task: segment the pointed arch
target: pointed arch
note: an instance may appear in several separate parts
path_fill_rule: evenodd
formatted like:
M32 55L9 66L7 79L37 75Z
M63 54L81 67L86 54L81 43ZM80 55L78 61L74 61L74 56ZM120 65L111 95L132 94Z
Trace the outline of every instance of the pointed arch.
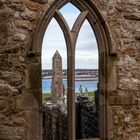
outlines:
M88 11L83 11L78 17L74 24L72 28L72 31L71 31L73 34L74 47L76 45L77 39L80 29L82 25L85 20L86 17L88 13Z
M97 41L95 40L97 40L95 36L94 32L88 20L86 18L82 25L78 35L75 47L75 62L76 62L78 58L77 54L78 55L79 53L79 57L82 59L85 57L86 57L86 61L87 59L92 59L96 57L96 65L97 65L96 69L98 69L98 57L99 55ZM80 59L79 61L78 61L80 64L79 66L78 68L76 63L76 69L84 68L82 69L84 69L88 68L88 69L94 69L92 61L89 61L89 63L88 62L88 60L87 63L88 64L90 63L91 63L91 67L89 68L89 67L89 65L87 65L82 60L81 62L82 63L80 63Z
M59 8L60 13L63 15L67 22L71 30L72 28L72 27L78 16L80 15L81 11L71 3L69 1L68 3L64 5L60 10ZM68 15L67 10L70 9L70 13ZM72 15L72 16L71 20L69 20L70 15Z
M65 39L66 41L67 49L68 53L70 51L69 47L70 48L72 40L72 38L70 34L70 29L67 23L60 12L57 10L56 11L54 15L55 20L56 19L60 26L64 34Z
M111 36L107 23L104 18L100 12L100 11L95 5L92 1L92 0L87 1L71 0L62 0L64 1L58 0L56 0L51 2L49 8L46 7L44 11L41 15L37 25L35 33L33 38L32 45L30 49L30 52L37 54L41 52L41 49L43 37L46 29L49 23L54 15L56 11L57 10L58 10L62 7L69 2L71 3L81 11L85 11L88 9L89 12L87 18L91 25L94 30L97 37L100 38L104 35L103 34L106 36L108 44L108 51L109 55L113 55L117 54L116 50L113 48ZM100 42L99 40L98 42Z

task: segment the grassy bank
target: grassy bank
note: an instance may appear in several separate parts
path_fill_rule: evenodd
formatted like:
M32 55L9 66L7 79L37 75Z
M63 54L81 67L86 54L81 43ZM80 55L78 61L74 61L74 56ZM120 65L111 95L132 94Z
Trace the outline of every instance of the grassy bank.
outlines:
M45 100L47 98L51 97L51 93L43 93L42 95L42 99ZM87 92L88 96L94 96L94 92L88 92L88 94ZM83 94L84 94L84 93L83 92Z
M43 93L42 96L42 98L49 97L51 97L51 93Z
M46 101L46 99L51 97L51 93L43 93L42 96L42 100L45 101Z
M88 92L88 94L87 92L88 96L94 96L94 92Z

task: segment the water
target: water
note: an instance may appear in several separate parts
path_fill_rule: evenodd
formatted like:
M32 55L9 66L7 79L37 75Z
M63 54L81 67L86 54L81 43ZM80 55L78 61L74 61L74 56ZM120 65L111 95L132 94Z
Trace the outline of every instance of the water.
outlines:
M97 89L97 85L98 81L79 81L79 78L78 81L75 81L75 92L79 92L79 88L81 84L82 85L83 91L84 93L85 89L86 88L87 88L89 92L94 91ZM53 80L49 79L43 79L42 82L42 92L45 93L51 93L51 81ZM67 80L64 80L63 82L66 87L67 85Z

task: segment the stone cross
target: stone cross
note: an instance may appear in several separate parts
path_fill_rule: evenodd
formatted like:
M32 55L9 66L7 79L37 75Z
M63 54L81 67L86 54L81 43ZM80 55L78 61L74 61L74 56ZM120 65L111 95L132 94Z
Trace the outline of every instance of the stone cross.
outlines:
M52 72L53 70L52 75L52 82L51 86L52 96L52 101L55 103L60 103L63 97L63 82L62 67L62 59L58 51L56 51L53 57Z

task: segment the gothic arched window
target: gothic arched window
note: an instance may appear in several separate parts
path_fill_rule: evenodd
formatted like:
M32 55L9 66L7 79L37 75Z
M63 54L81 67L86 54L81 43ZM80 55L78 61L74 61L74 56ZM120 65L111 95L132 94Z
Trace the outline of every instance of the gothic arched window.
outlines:
M75 57L76 45L78 37L78 35L82 26L85 21L88 21L95 34L97 41L99 53L99 94L100 92L99 99L99 129L100 127L99 137L102 139L107 139L108 135L109 128L108 127L109 125L107 121L108 120L107 115L108 110L107 95L108 87L107 89L108 84L107 73L108 68L107 64L108 64L109 53L113 53L113 51L111 47L111 43L107 26L102 16L99 12L98 10L91 0L87 1L83 0L82 1L76 0L56 0L58 1L53 1L47 9L42 15L42 17L39 22L35 34L33 41L32 47L31 54L34 53L38 55L42 54L41 53L43 37L47 27L52 19L53 17L57 21L63 32L66 43L67 51L67 83L68 89L67 87L68 105L68 130L69 140L74 140L75 138ZM80 13L73 25L70 28L66 20L63 16L60 11L61 8L68 3L69 2L79 9Z

